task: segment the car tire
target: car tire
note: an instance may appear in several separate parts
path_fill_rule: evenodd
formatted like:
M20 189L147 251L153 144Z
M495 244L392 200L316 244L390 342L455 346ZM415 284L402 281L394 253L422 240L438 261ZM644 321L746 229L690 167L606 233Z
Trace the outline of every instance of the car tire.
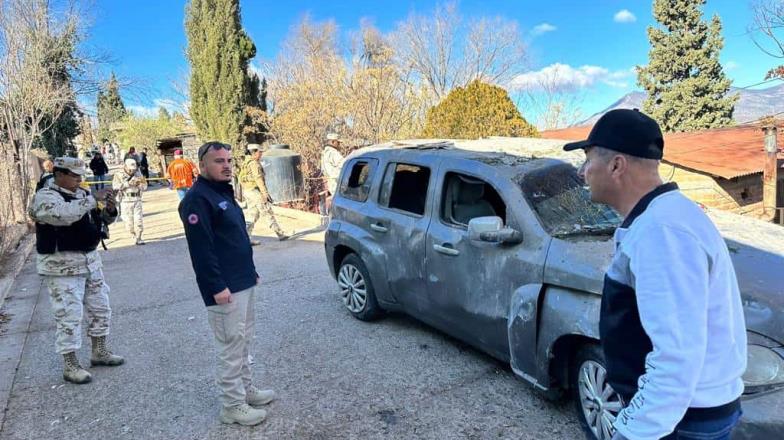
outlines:
M340 295L341 300L349 312L356 318L363 321L372 321L377 319L384 313L376 299L372 281L365 265L361 258L357 255L352 253L347 255L340 264L337 274L337 278Z
M614 432L612 424L623 406L620 397L606 381L606 372L604 355L599 344L589 344L580 348L572 360L569 376L571 394L580 425L589 440L610 440Z

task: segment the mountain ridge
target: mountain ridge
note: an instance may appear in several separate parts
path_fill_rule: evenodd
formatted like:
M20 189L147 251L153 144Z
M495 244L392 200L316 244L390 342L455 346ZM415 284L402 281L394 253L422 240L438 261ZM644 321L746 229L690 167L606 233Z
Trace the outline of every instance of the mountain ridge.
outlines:
M762 89L743 89L731 87L729 94L739 93L741 99L736 103L733 117L736 123L750 122L767 115L784 112L784 84ZM592 115L588 118L574 124L572 126L592 125L604 114L610 110L622 108L628 109L635 108L642 108L642 104L646 97L645 92L635 91L626 94L605 109Z

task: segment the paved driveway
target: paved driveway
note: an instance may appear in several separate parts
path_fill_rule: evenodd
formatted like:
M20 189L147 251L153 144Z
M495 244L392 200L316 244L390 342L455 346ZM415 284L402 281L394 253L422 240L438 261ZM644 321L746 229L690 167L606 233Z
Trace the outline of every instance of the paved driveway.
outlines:
M131 246L120 224L112 227L113 239L103 257L114 312L112 345L128 362L119 368L93 368L93 383L79 387L61 381L61 360L53 351L54 326L46 293L30 259L17 280L4 309L11 319L0 338L0 358L11 356L2 365L19 365L15 374L1 375L0 391L11 388L0 439L262 439L411 438L442 439L582 439L570 404L551 404L512 374L508 367L409 318L395 314L375 323L363 323L350 317L339 302L317 235L286 242L273 241L263 229L256 231L266 238L254 254L264 284L258 297L255 374L260 385L274 387L280 398L271 405L269 419L256 428L221 425L217 419L218 404L213 377L215 354L203 304L197 292L184 240L175 214L176 195L163 189L147 192L145 205L148 246ZM308 221L282 218L290 229L308 227ZM79 358L89 363L88 344L86 340Z

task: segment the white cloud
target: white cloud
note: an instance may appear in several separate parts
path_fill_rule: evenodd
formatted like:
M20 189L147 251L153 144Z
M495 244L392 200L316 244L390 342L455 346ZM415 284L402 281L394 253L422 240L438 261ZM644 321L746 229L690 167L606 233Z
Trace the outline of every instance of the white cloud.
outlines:
M531 30L531 35L533 36L537 36L550 32L557 30L556 26L553 25L545 22L537 25Z
M618 23L629 23L636 22L636 16L627 9L623 9L619 11L614 15L614 21Z
M566 64L556 63L537 71L529 72L517 76L511 82L510 87L515 90L541 91L545 88L552 88L560 90L589 88L599 83L619 88L627 88L629 84L625 81L633 75L633 71L628 69L613 71L603 67L590 65L581 66L576 68Z
M741 66L736 62L732 60L731 60L724 63L723 67L725 71L729 71L734 70L739 68Z
M144 117L157 117L160 106L166 109L171 113L183 111L183 104L169 99L160 98L153 100L153 106L147 106L138 104L126 106L128 110L137 116Z

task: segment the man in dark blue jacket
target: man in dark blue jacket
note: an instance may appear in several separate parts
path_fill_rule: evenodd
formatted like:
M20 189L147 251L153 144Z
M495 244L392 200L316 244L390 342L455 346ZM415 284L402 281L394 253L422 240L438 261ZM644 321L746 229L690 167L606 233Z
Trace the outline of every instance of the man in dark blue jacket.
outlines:
M261 390L253 386L249 361L249 345L253 339L255 290L259 280L253 261L253 254L242 210L235 201L231 184L232 172L232 157L229 145L216 142L208 142L200 147L198 154L201 176L187 193L179 206L179 213L184 227L196 280L208 312L208 321L214 333L219 352L218 379L223 407L219 419L224 423L237 423L243 425L257 425L265 419L266 411L256 407L270 403L276 397L273 390Z

